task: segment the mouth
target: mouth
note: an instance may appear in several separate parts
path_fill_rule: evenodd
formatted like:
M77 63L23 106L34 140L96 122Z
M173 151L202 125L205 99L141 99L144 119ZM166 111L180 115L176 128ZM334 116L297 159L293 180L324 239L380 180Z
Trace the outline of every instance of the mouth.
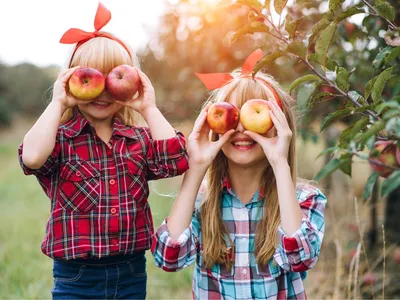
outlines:
M108 108L113 103L104 101L96 100L91 102L92 105L98 108Z
M231 143L232 144L234 148L242 150L247 150L252 148L256 146L257 143L253 140L236 140Z

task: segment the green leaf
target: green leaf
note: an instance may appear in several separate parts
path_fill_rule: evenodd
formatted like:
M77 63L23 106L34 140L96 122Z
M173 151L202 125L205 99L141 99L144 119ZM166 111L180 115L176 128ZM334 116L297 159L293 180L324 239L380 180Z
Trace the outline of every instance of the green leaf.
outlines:
M286 53L285 51L280 51L280 50L268 54L264 56L261 60L257 62L256 66L254 67L252 75L255 76L258 71L262 68L276 59L287 54Z
M345 1L343 0L330 0L329 3L329 9L333 14L339 6Z
M287 46L286 51L290 52L291 53L295 54L304 59L306 55L306 48L303 42L293 42Z
M385 129L385 122L381 121L376 121L369 129L360 135L357 139L360 143L361 144L365 144L368 140L370 138L375 135L380 131L384 129Z
M352 134L353 129L354 125L350 125L349 127L342 131L341 136L340 134L339 140L338 147L343 148L347 148L348 145L350 141L354 136Z
M384 62L385 62L386 57L389 55L392 49L392 47L391 46L387 46L381 50L376 56L372 63L374 70L376 70L382 67Z
M289 91L290 89L290 92L298 86L306 82L310 82L319 81L320 79L319 77L313 74L308 74L306 75L296 79L290 86Z
M347 175L351 177L352 165L352 155L351 153L347 153L342 155L341 156L340 160L342 161L346 161L348 163L345 163L340 166L340 170Z
M387 178L383 181L382 186L381 192L381 196L384 197L391 193L393 191L397 189L400 185L400 171L395 171Z
M398 110L388 110L388 111L384 113L383 120L389 120L395 117L400 116L400 111Z
M250 25L254 32L263 32L268 33L270 30L271 29L262 22L258 21L255 21L250 24Z
M376 112L379 114L381 114L386 108L390 108L398 110L400 109L400 104L396 101L388 101L378 105L376 108Z
M246 5L258 11L260 11L262 10L262 6L260 2L257 0L237 0L236 2L241 4Z
M351 74L350 72L343 68L340 68L340 70L337 74L336 80L335 81L338 87L342 90L346 92L347 92L350 86L349 83L349 77Z
M276 12L280 15L282 12L284 8L285 7L288 0L275 0L274 3L274 7Z
M336 158L335 158L331 160L318 172L314 179L317 181L327 176L339 168L343 165L344 165L350 162L347 160L343 160Z
M366 100L367 100L371 93L375 82L377 79L377 77L375 77L373 78L367 82L366 86L365 87L365 93L364 91L365 95L364 96Z
M354 6L352 7L351 7L347 10L343 12L336 18L336 22L338 23L347 18L354 15L361 13L365 13L366 12L362 9L358 8Z
M371 195L376 182L377 181L379 177L379 173L375 172L373 172L369 177L365 185L363 195L363 199L368 199Z
M311 96L308 103L308 108L310 108L315 104L332 96L332 94L328 92L320 92L316 94Z
M395 10L392 5L388 2L384 0L380 0L376 3L375 7L379 14L381 16L391 21L394 21L395 19Z
M297 30L304 20L304 16L299 18L300 19L292 20L290 14L288 14L285 23L285 28L288 33L289 33L289 38L292 39L294 38Z
M337 28L337 24L336 23L332 23L326 28L322 31L318 38L316 42L315 49L316 53L321 55L324 57L324 61L326 61L327 54L332 40ZM321 65L326 66L326 62Z
M313 26L312 30L312 34L308 40L308 44L311 45L318 34L327 27L331 24L331 22L324 18L323 18Z
M379 103L381 99L381 96L387 81L392 78L392 71L394 67L392 67L385 70L380 74L378 75L373 87L371 95L374 103Z
M365 129L366 127L369 123L369 117L367 116L363 116L361 119L356 122L352 129L351 135L354 136L358 133Z
M328 57L321 54L313 53L308 56L308 60L311 62L314 62L326 67L328 70L335 71L338 67L338 66L337 62Z
M398 47L392 48L389 54L388 54L384 60L385 64L385 65L389 65L395 59L400 57L400 46Z
M353 113L354 108L344 108L346 109L339 110L329 114L322 120L321 126L320 130L322 131L329 125L334 121L347 116Z
M334 152L337 148L335 145L334 147L330 147L325 149L320 153L318 155L316 158L317 159L323 155Z

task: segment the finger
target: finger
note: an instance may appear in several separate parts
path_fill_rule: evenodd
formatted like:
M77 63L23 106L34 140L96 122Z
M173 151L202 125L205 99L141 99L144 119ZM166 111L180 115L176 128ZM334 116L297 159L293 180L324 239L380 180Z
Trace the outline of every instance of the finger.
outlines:
M231 137L236 131L233 129L232 129L228 131L222 135L216 143L217 143L219 148L223 148L222 147Z
M193 129L193 133L194 132L200 133L206 120L207 116L207 113L204 109L199 115L195 122Z
M65 84L70 78L77 68L79 68L79 66L78 66L68 69L64 72L60 74L57 80L61 82L63 84Z
M279 120L282 124L283 120L286 120L286 117L283 111L278 105L277 103L273 101L269 101L269 105L271 109L275 114L275 115Z
M283 129L283 127L281 123L277 118L275 114L271 109L269 112L269 113L274 125L278 131L284 130Z
M244 134L248 135L250 137L255 141L260 144L263 142L261 141L265 138L263 136L259 134L252 131L250 131L246 130L245 132L244 130Z

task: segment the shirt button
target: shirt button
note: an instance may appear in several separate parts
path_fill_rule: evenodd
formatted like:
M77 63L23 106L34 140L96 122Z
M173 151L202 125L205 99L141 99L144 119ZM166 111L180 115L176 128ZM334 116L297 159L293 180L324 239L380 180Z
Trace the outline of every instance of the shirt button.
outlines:
M77 171L76 174L76 176L80 177L81 176L81 172L79 171Z
M117 208L111 208L111 211L110 209L111 214L115 214L117 210L115 209Z
M246 238L242 238L242 243L246 243L247 241L247 239Z
M112 179L109 181L110 185L114 185L115 184L115 180L113 179Z
M247 270L245 269L243 269L242 272L243 275L246 275L247 274Z

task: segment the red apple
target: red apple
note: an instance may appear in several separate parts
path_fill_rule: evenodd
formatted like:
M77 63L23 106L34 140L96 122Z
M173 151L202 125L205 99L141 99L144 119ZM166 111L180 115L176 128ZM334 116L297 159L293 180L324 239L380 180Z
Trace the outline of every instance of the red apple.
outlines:
M396 156L397 164L400 165L400 147L398 146L396 150Z
M106 78L106 87L107 91L114 99L119 100L131 100L138 90L140 82L140 78L138 73L136 69L128 65L121 65L112 69Z
M379 153L376 157L372 151L369 159L373 162L379 162L389 166L397 167L398 163L396 159L396 154L397 146L394 141L377 141L374 146L375 150ZM375 164L370 162L370 165L373 170L379 173L381 177L386 178L392 174L393 169Z
M395 259L396 264L399 264L400 266L400 247L396 247L396 248L393 253L394 261Z
M103 91L105 87L105 78L103 74L99 71L93 68L87 67L89 68L77 68L72 75L69 80L69 90L72 95L79 99L84 100L91 100L99 96Z
M265 134L267 132L273 127L273 123L269 113L270 109L267 101L260 99L250 99L242 106L240 114L240 120L244 128L251 131L261 134Z
M377 278L376 274L369 272L368 272L364 274L362 278L362 283L365 285L370 286L368 285L373 285L377 282Z
M215 133L219 134L223 134L228 131L237 127L239 120L239 112L235 106L227 102L218 102L211 105L208 110L207 117L207 122L209 126Z

